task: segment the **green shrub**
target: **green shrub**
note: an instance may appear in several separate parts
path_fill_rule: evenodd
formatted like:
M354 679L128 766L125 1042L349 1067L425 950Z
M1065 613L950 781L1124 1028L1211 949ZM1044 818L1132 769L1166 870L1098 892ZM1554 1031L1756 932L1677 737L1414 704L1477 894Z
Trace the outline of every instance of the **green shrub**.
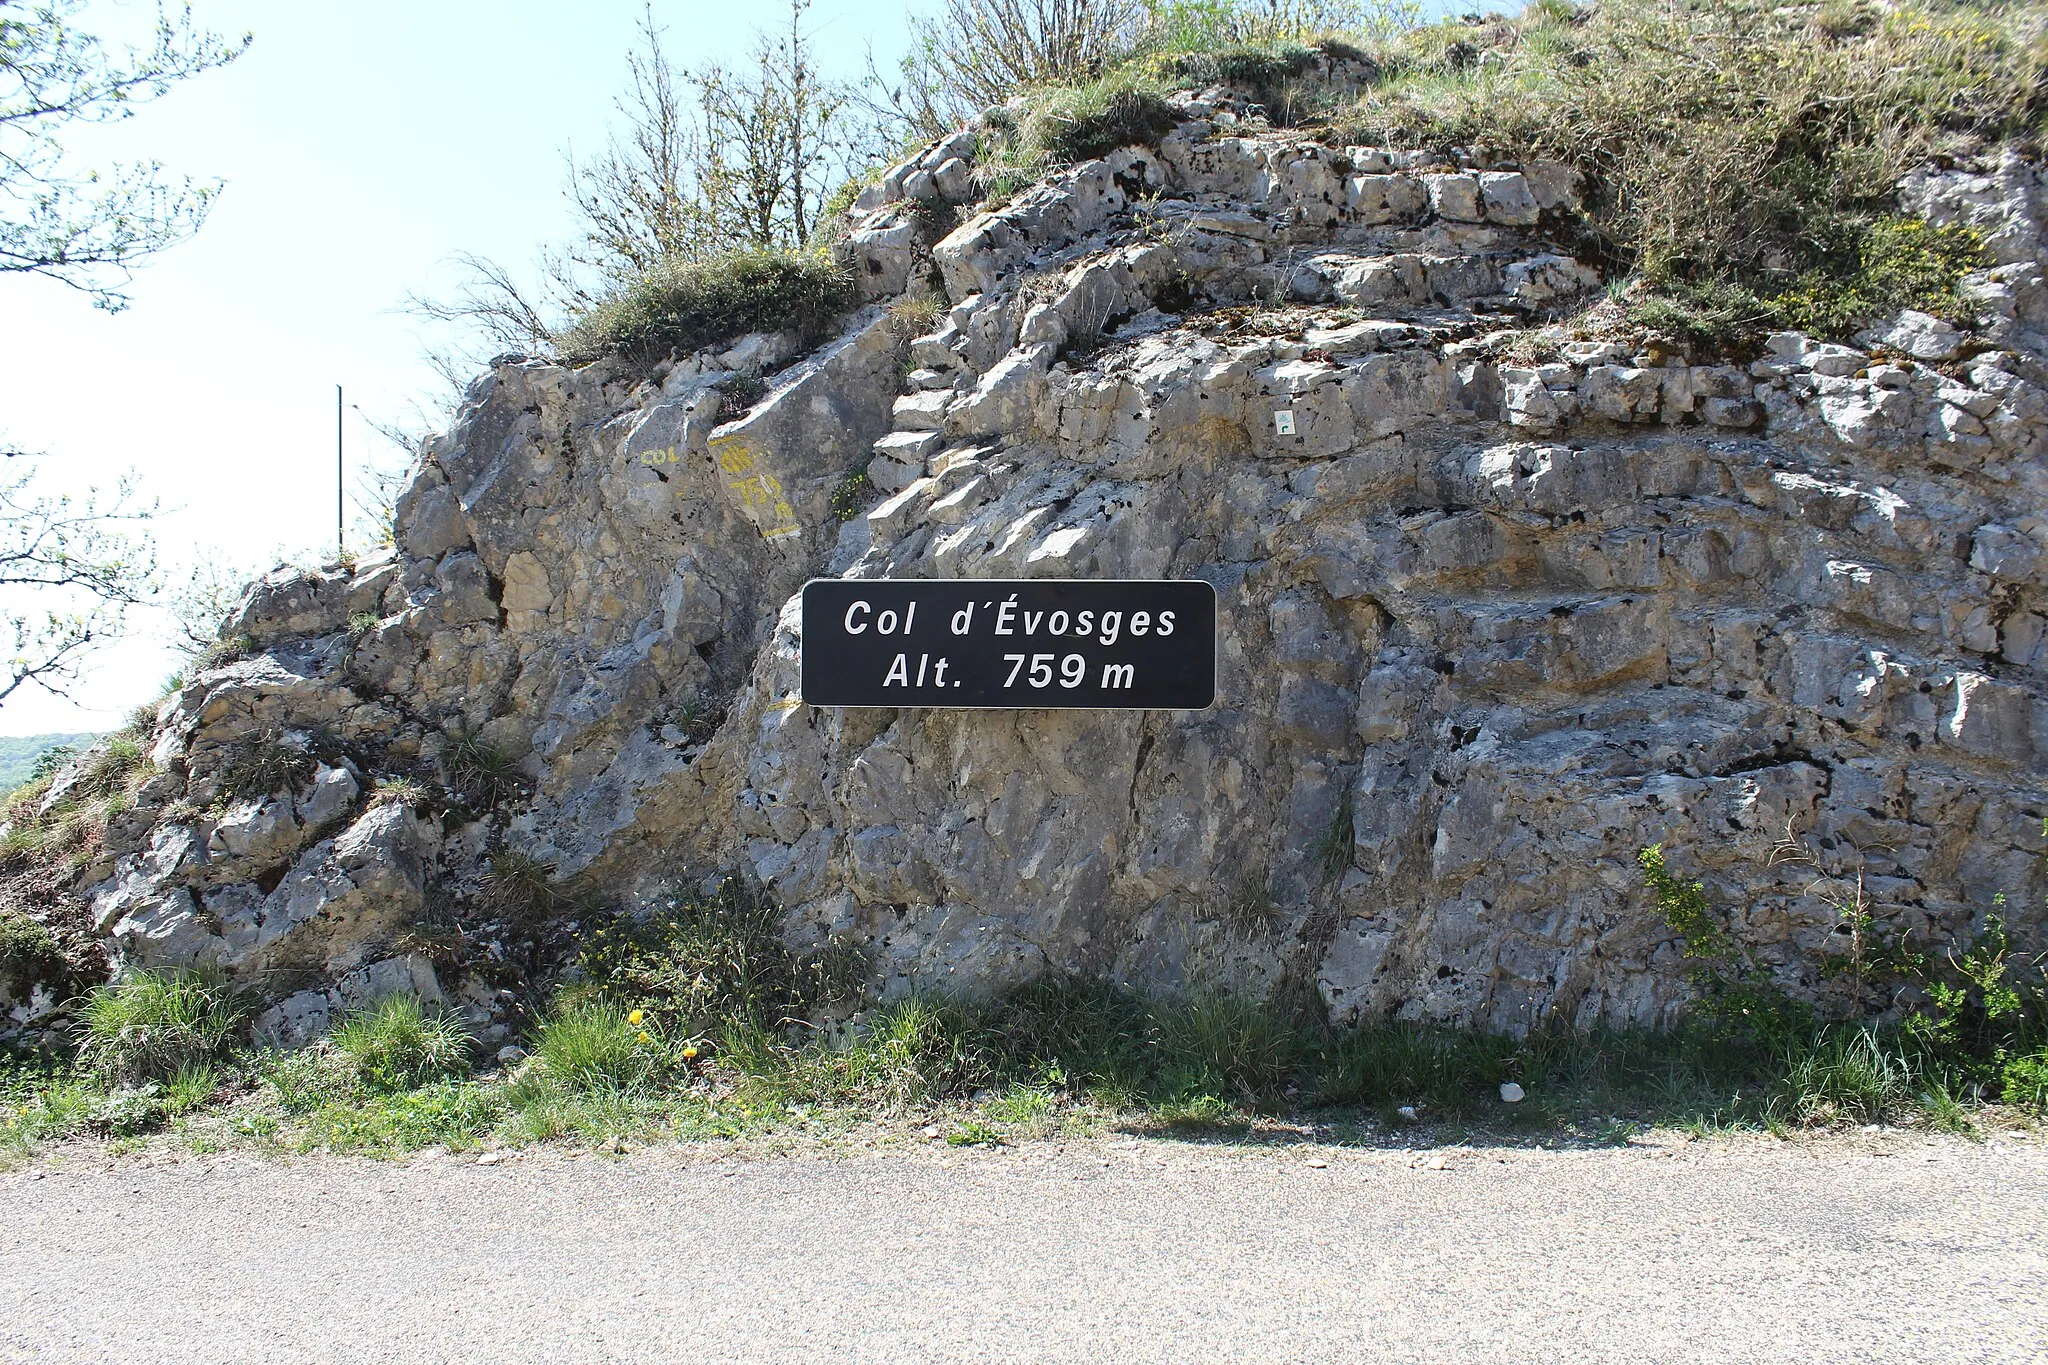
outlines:
M344 1021L329 1034L334 1047L350 1060L366 1088L377 1093L393 1093L460 1076L468 1070L472 1041L460 1020L452 1014L429 1014L415 997L394 994Z
M823 339L841 316L859 301L852 275L822 253L761 251L731 254L705 261L675 263L651 273L600 303L556 338L556 352L565 361L577 364L615 353L637 363L651 363L670 353L713 347L755 331L795 331L809 345Z
M76 746L65 744L56 744L43 749L36 757L31 767L29 781L52 779L78 755Z
M2048 1112L2048 1046L2042 1046L2030 1052L2006 1058L2003 1063L1999 1091L2000 1098L2006 1103L2029 1108L2039 1112Z
M543 1078L573 1091L606 1090L624 1092L642 1088L663 1073L670 1063L668 1046L644 1020L635 1021L624 1007L599 997L561 1001L536 1032L533 1051Z
M185 1068L221 1060L242 1031L248 1009L239 993L219 979L197 973L141 971L89 993L79 1012L83 1031L79 1061L108 1084L132 1084L169 1080Z
M69 964L56 938L47 927L13 909L0 909L0 990L23 999L36 984L58 985L69 976Z

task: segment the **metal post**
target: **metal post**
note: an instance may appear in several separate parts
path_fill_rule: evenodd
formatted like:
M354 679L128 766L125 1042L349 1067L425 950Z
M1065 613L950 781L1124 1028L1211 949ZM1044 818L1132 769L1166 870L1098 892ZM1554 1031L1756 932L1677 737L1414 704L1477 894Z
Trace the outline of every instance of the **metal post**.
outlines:
M336 384L336 443L337 465L337 558L345 556L345 481L343 459L343 390L341 385Z

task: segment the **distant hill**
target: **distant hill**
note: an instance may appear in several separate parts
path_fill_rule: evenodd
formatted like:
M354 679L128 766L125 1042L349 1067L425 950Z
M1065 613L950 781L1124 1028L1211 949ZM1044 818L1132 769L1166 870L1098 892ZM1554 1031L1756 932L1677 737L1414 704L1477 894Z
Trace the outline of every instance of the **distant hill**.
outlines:
M55 733L21 737L0 736L0 794L10 792L28 780L38 756L53 746L67 745L82 751L102 737L98 732Z

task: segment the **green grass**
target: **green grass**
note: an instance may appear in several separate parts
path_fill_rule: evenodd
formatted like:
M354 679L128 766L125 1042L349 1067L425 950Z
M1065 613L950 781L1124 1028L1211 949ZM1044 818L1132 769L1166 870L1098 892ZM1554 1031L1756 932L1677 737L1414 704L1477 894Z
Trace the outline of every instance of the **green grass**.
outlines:
M1735 1131L1795 1133L1877 1122L1967 1134L2040 1119L2040 1096L2005 1096L1935 1064L1897 1029L1836 1022L1774 1052L1737 1041L1719 1028L1537 1032L1521 1039L1384 1020L1347 1032L1304 1027L1298 1016L1213 992L1194 998L1148 999L1104 983L1048 982L980 1007L919 997L872 1009L862 1026L834 1040L729 1026L691 1057L617 1003L586 998L557 1005L535 1033L532 1059L511 1075L371 1085L350 1053L332 1041L302 1052L193 1062L142 1083L111 1083L92 1071L48 1065L0 1073L0 1157L18 1158L78 1133L121 1142L169 1130L168 1140L397 1155L439 1143L457 1150L532 1142L825 1138L920 1129L956 1145L985 1145L1115 1129L1237 1141L1287 1140L1302 1123L1344 1142L1614 1143L1653 1126L1705 1135ZM1523 1085L1528 1098L1510 1106L1498 1094L1504 1080Z
M541 1023L533 1043L533 1055L541 1080L566 1091L626 1093L647 1087L670 1068L673 1060L668 1042L645 1020L618 1003L598 999L563 1002Z
M459 1019L450 1014L429 1014L415 997L394 994L344 1021L329 1036L334 1047L351 1062L366 1089L387 1094L416 1088L429 1083L458 1077L469 1070L471 1039Z
M223 1058L245 1028L247 1005L233 988L216 979L196 973L141 971L89 993L78 1011L83 1031L78 1054L83 1067L111 1085L169 1081L188 1068L210 1064Z
M823 253L764 251L731 254L700 262L676 263L657 270L607 298L555 338L556 354L567 363L581 363L616 354L636 363L650 364L669 354L718 346L754 331L796 331L808 345L821 341L858 299L856 284L844 269Z
M1749 0L1670 5L1618 0L1601 6L1534 5L1517 21L1446 22L1416 29L1374 51L1386 74L1353 108L1334 117L1331 142L1442 147L1481 144L1569 162L1586 176L1590 235L1577 246L1617 277L1634 277L1639 323L1657 323L1678 337L1728 344L1765 328L1791 326L1843 338L1869 319L1906 305L1966 321L1957 281L1983 258L1972 233L1936 230L1897 215L1895 189L1904 172L1932 160L1980 152L2002 141L2039 139L2048 110L2048 43L2041 37L2042 6L2030 3L1909 3L1886 9L1856 1L1785 7Z
M578 975L611 998L644 1010L670 1035L681 1038L708 1033L730 1024L776 1030L821 1004L853 997L868 972L864 956L844 943L828 943L809 953L792 949L781 936L779 908L755 887L729 877L707 891L683 886L658 895L635 916L618 916L585 934L577 962Z

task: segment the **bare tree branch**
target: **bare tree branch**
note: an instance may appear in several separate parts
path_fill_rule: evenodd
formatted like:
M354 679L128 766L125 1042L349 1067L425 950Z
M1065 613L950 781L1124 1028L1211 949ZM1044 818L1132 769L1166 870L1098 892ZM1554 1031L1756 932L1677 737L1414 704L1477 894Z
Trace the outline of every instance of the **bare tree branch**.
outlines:
M98 306L116 311L128 303L123 290L132 264L197 232L220 189L219 181L167 180L158 162L80 171L71 165L59 135L68 125L121 121L183 80L237 59L251 40L227 41L193 26L190 10L159 10L151 47L111 56L98 37L74 26L86 0L0 0L0 272L41 274L86 293Z

